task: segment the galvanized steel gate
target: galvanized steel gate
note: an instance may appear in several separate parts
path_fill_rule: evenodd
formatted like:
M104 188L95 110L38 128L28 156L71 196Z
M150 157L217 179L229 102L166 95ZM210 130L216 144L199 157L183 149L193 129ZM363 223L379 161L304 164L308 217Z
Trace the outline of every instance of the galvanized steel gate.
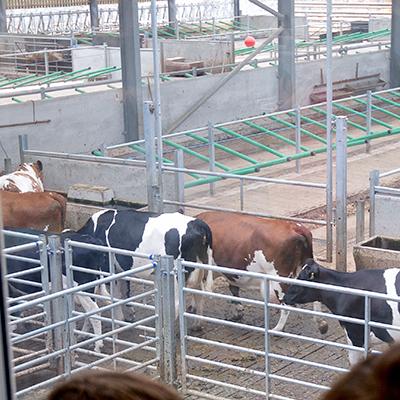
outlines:
M17 282L34 287L36 293L25 295L10 291L13 297L9 298L9 313L12 327L11 342L14 358L14 372L17 379L23 375L29 375L28 384L17 386L17 396L40 389L46 389L59 380L71 374L93 367L129 371L141 370L170 383L174 375L171 369L175 366L171 362L171 330L163 324L174 323L173 290L172 259L168 257L162 258L111 248L66 240L62 247L58 236L40 237L5 231L6 235L18 236L23 244L5 250L6 257L32 263L32 268L21 272L7 274L8 282L12 284ZM109 257L110 272L93 270L72 263L73 255L77 248L103 252ZM138 266L128 271L114 272L114 258L116 254L134 257ZM135 310L135 322L127 322L120 317L119 307L129 307ZM74 275L78 272L91 274L92 280L78 286L74 281ZM17 251L37 248L37 259L15 256ZM129 297L117 297L120 284L129 284ZM41 272L41 282L24 279L33 272ZM62 274L63 257L65 264L65 275ZM103 290L105 285L109 286L109 294ZM151 273L155 273L155 280L148 278ZM35 375L41 369L42 375ZM165 305L166 300L171 307Z

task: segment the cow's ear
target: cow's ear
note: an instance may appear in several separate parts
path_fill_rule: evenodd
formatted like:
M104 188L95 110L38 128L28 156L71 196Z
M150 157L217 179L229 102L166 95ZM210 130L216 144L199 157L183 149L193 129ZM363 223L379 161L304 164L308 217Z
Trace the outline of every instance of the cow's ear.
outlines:
M37 160L36 163L37 166L40 172L41 171L43 170L43 165L41 161L39 160Z

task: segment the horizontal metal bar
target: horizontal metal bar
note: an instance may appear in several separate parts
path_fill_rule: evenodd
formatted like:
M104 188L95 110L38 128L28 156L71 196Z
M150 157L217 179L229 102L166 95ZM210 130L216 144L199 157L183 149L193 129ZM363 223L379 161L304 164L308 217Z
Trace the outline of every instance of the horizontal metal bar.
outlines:
M328 390L331 388L330 387L312 383L292 378L282 376L274 374L270 374L269 377L273 379L279 380L285 382L299 385L304 386L315 389L324 390Z
M117 280L130 275L137 273L143 272L150 269L154 269L154 265L146 265L141 267L140 267L119 273L113 274L113 276L97 279L96 281L87 283L82 285L60 291L60 292L41 297L40 299L34 300L22 305L17 305L9 308L9 312L12 313L20 311L24 309L28 306L32 306L49 301L56 299L56 298L88 289L104 283L108 283L114 280Z
M25 257L19 256L12 254L5 254L6 261L7 260L14 260L21 261L27 263L33 264L40 265L40 259L33 259Z
M247 176L237 175L232 173L212 172L214 171L198 170L185 168L181 168L169 166L163 166L162 170L187 173L190 172L194 172L200 175L221 177L222 178L230 178L239 180L263 182L294 186L299 186L304 187L324 189L326 188L326 184L313 183L309 182L301 181L289 180L270 178L251 176Z
M35 235L16 231L11 231L6 229L2 229L3 234L9 236L18 237L33 240L40 242L40 240L39 235Z
M14 273L10 273L3 276L7 279L9 279L14 278L26 275L31 273L38 272L42 271L44 269L43 266L38 266L40 267L37 267L25 270L19 271Z
M234 274L235 275L251 278L272 281L293 285L319 289L328 290L333 292L357 295L364 297L367 296L373 298L392 301L400 302L400 296L390 296L380 293L364 290L351 288L329 284L320 283L283 277L275 275L264 274L246 271L241 271L236 269L191 262L181 259L182 266L196 269L197 268L203 270L209 270L223 274L230 275Z
M79 161L84 161L97 163L108 164L121 165L136 166L145 167L145 161L137 160L123 159L111 157L102 157L86 155L55 152L42 151L32 150L24 150L24 154L29 156L38 157L45 157L59 159L65 159Z
M265 392L253 389L249 387L243 387L238 385L232 384L227 383L212 379L198 376L196 375L191 374L187 374L186 377L187 378L194 380L212 384L231 389L234 389L257 395L264 396L265 398ZM253 384L251 383L249 382L249 384Z
M400 173L400 168L398 168L384 173L382 173L378 176L381 178L389 176Z
M16 252L28 250L33 249L40 245L42 243L38 241L38 242L24 244L6 248L3 249L3 254L10 254L14 252Z
M385 194L400 195L400 189L387 187L380 186L376 186L374 187L375 193Z
M296 222L305 223L310 223L318 225L325 226L327 221L323 220L316 220L301 218L286 216L275 215L263 213L259 213L243 211L240 211L241 214L259 216L269 218L292 221ZM206 210L225 211L230 212L239 212L239 210L235 209L226 208L220 207L209 206L198 204L180 202L176 201L164 200L163 203L165 204L183 206L189 208L199 209Z

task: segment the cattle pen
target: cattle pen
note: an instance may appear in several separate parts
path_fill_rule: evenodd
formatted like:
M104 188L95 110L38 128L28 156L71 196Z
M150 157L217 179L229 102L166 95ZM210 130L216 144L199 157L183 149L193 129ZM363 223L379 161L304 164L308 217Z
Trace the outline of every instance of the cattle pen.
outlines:
M66 197L65 232L30 231L20 227L3 227L0 234L2 292L0 298L0 395L9 400L44 400L57 383L88 370L139 372L173 386L187 400L264 399L290 400L319 398L360 359L385 351L385 343L375 344L374 339L399 337L399 290L393 269L381 273L388 285L366 289L362 278L357 287L346 287L347 280L329 282L294 278L305 274L306 266L320 263L339 274L367 269L351 256L373 252L381 268L391 268L391 260L398 261L400 114L400 3L396 1L219 0L82 1L44 0L0 0L0 151L4 156L4 173L12 172L19 162L43 165L44 189ZM245 255L245 268L215 263L216 246L208 251L208 264L182 259L183 241L180 222L158 239L153 251L137 251L119 237L120 245L110 245L110 233L117 223L116 212L128 209L146 215L180 212L198 222L203 211L240 213L242 217L266 218L310 232L309 259L285 275L263 249ZM332 297L355 299L352 312L337 313L324 305L283 303L289 286L308 293L330 293ZM236 255L247 245L244 229L228 233L236 240L230 251ZM102 243L98 236L101 214L116 208ZM127 228L144 242L148 229L139 225ZM89 221L94 225L89 237L73 238ZM376 305L393 313L391 321L376 313ZM360 334L356 341L343 327L350 325ZM280 330L277 321L289 314L286 325ZM121 258L132 260L132 268L122 267ZM325 320L327 331L317 330ZM204 277L194 283L188 276ZM166 233L176 241L171 247Z

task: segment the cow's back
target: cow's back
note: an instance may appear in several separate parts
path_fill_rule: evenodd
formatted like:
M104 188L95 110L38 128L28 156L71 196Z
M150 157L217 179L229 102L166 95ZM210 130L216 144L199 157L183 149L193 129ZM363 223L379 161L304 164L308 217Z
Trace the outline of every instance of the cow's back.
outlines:
M66 205L66 201L64 197L54 192L30 193L19 193L0 191L1 204L3 216L3 225L11 227L22 227L38 229L43 229L48 228L49 231L60 232L64 226Z
M313 254L311 233L303 225L293 222L259 217L236 213L212 211L202 213L197 216L208 224L211 230L213 239L213 258L217 265L243 269L247 266L257 250L261 250L268 262L273 262L276 269L283 275L289 275L308 258L312 258Z

